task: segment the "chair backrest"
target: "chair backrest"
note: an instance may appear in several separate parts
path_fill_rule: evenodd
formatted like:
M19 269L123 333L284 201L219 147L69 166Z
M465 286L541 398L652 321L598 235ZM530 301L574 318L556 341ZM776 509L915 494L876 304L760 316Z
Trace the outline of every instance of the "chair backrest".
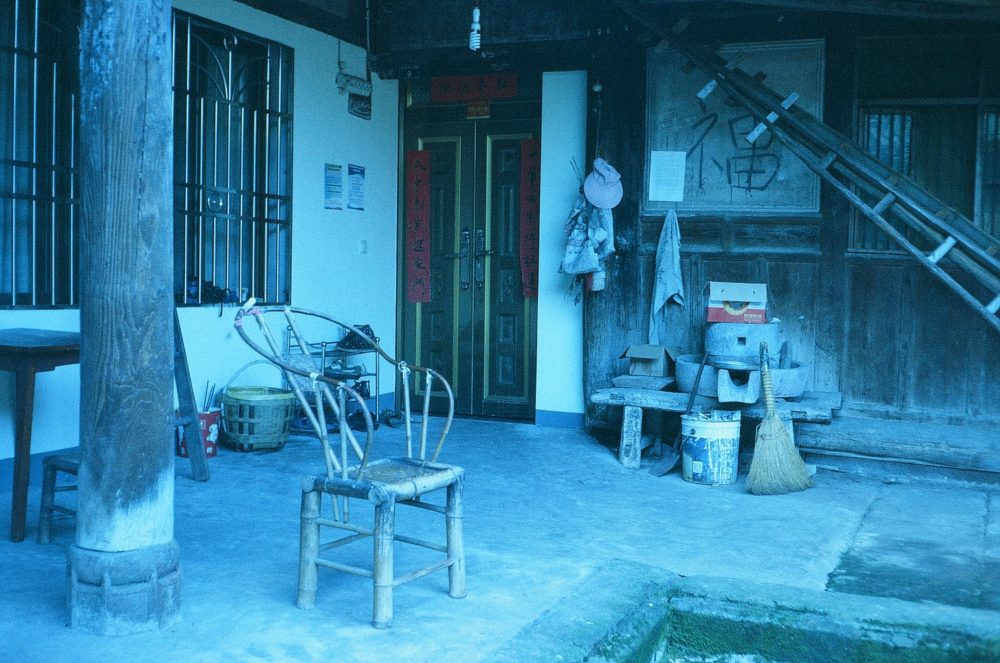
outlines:
M318 357L315 349L334 344L330 342L310 343L304 336L303 328L317 321L323 326L322 337L352 338L352 352L375 352L375 359L387 362L401 375L407 456L434 463L438 458L454 417L454 396L450 385L441 374L430 368L412 365L392 357L365 331L318 311L286 306L258 307L252 298L237 311L234 325L241 338L254 350L281 370L299 402L306 417L323 446L328 475L347 478L349 446L358 459L357 477L369 461L374 440L374 428L371 412L364 397L344 380L329 375L322 364L322 353ZM432 392L446 397L447 409L436 444L428 458L429 411ZM412 429L413 420L410 393L410 382L414 374L423 374L424 385L419 445L414 444ZM366 431L365 446L361 446L347 421L347 408L352 400L363 414ZM330 445L326 417L327 406L337 419L340 436L339 458ZM284 344L275 337L268 321L269 316L276 321L280 318L280 328L286 328L288 336ZM243 323L248 314L256 320L260 339L255 338Z

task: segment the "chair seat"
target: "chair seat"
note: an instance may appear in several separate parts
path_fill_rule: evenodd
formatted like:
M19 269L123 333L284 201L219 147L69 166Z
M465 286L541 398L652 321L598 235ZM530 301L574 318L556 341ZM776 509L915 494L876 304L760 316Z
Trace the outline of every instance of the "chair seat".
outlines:
M328 478L320 475L311 480L313 489L325 492L365 498L374 503L382 503L390 493L396 501L407 499L451 485L463 477L464 469L458 466L402 457L382 459L368 463L357 478L352 478L357 472L356 467L348 470L348 478Z
M464 474L464 470L460 467L438 463L425 462L404 457L379 460L368 464L362 471L359 479L381 484L399 497L413 492L413 484L419 483L419 493L445 487Z

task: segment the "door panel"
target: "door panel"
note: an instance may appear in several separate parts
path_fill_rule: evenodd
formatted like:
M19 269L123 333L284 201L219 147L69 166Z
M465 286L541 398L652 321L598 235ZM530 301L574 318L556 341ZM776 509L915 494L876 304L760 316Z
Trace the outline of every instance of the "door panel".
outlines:
M482 408L485 415L516 417L518 412L531 408L533 397L533 350L530 345L533 338L534 300L522 296L519 257L519 240L521 160L521 141L534 137L529 133L488 133L483 136L485 146L484 217L482 227L476 230L476 255L477 287L481 286L480 275L489 274L488 288L484 284L484 333L476 349L483 364Z
M447 376L455 392L457 414L522 419L534 418L534 371L536 300L523 297L519 261L520 141L537 136L537 122L468 121L443 123L426 123L406 132L406 148L426 150L430 153L431 188L431 303L404 303L402 336L405 354ZM434 398L431 406L443 407L442 399ZM422 397L421 385L415 385L415 394Z

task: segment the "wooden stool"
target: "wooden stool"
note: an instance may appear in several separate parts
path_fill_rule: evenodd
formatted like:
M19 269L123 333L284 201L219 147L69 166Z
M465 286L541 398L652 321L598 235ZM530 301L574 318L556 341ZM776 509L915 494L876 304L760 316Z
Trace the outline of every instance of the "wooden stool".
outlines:
M75 510L56 504L53 497L56 492L73 491L77 489L77 484L57 485L57 472L77 476L80 462L79 455L65 456L54 455L43 458L43 477L40 512L38 538L39 543L49 543L53 516L53 512L76 516Z

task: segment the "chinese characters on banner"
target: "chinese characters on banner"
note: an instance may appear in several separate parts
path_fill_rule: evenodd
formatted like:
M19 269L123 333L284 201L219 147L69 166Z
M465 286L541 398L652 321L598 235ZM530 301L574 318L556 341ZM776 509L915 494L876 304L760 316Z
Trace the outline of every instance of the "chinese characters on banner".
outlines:
M430 281L430 152L425 150L412 150L406 152L405 197L405 221L406 227L405 246L407 302L431 302Z
M537 298L538 276L540 165L540 141L531 139L521 141L520 206L520 227L519 250L523 292L525 298Z
M431 82L431 103L467 102L516 97L518 92L517 81L517 75L512 73L499 74L432 77Z

